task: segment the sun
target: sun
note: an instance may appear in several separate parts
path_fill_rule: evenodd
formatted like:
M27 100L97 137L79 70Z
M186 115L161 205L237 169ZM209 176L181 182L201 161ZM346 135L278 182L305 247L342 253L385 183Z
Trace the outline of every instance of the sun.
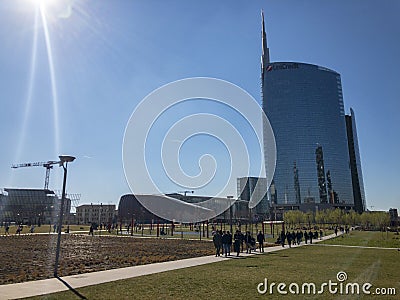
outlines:
M37 7L41 9L49 8L49 7L53 6L59 2L61 1L59 0L28 0L30 1Z
M53 0L29 0L32 2L37 5L45 5L50 3L55 1Z

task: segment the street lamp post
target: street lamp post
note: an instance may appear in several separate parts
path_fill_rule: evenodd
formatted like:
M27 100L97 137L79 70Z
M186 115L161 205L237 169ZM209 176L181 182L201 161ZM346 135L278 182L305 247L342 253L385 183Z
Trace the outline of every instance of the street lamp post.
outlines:
M59 257L60 247L61 235L63 218L64 208L65 196L66 190L67 168L68 162L73 162L76 158L72 156L68 156L62 155L60 157L59 155L60 162L59 162L61 167L62 165L64 173L63 182L62 193L61 206L59 216L58 228L57 229L58 233L56 250L56 254L54 272L54 277L58 277L58 267Z

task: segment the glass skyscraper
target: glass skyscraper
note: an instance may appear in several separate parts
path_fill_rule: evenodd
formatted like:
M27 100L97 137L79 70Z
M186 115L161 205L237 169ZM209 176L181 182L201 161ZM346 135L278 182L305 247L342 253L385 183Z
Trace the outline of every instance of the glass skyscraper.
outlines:
M358 140L356 126L355 115L353 109L350 109L350 115L346 115L346 122L348 142L349 151L350 159L350 165L352 177L353 192L354 202L354 209L360 213L365 211L366 207L364 187L361 166L361 162L360 158Z
M296 62L270 62L265 32L264 19L262 15L263 21L262 42L263 46L262 63L262 87L263 109L269 120L275 135L277 154L276 168L270 191L272 203L279 204L325 203L327 204L353 206L354 202L348 143L341 80L340 74L327 68L311 64Z

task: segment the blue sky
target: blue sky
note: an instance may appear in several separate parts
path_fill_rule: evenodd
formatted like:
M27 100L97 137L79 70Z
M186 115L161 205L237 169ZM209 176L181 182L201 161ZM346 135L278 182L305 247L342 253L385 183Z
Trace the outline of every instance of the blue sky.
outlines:
M355 110L368 208L376 209L399 208L400 198L397 189L400 165L399 113L400 25L400 1L395 1L197 1L147 1L41 0L45 12L44 19L38 12L38 0L1 0L0 5L0 88L1 110L0 127L1 145L0 168L0 187L20 187L43 188L45 168L10 169L12 163L55 160L60 152L74 155L78 158L69 168L68 191L82 194L81 203L118 203L120 196L130 192L124 176L121 151L125 127L133 110L145 96L160 86L186 77L207 76L224 79L242 87L260 102L261 8L265 11L268 42L272 61L295 61L319 64L341 73L346 113L351 107ZM50 188L61 189L61 169L56 168L51 173Z

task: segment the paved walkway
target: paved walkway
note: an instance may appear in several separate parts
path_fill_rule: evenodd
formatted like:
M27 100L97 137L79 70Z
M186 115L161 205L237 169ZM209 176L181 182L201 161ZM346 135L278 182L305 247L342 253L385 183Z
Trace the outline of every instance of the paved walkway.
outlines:
M99 284L124 279L185 268L224 261L228 259L236 259L236 256L224 257L207 256L201 257L172 261L123 268L82 274L62 277L61 279L74 289L87 286ZM68 287L55 277L50 279L41 280L12 284L0 285L0 299L16 299L53 293L63 291L67 291ZM288 249L287 245L284 247L280 246L266 247L264 253L266 253ZM263 253L256 252L251 254L241 253L239 258L244 258L250 255L262 255ZM331 239L335 236L333 233L332 235L324 236L321 240ZM302 243L300 246L295 245L291 248L301 247L307 244ZM313 239L313 243L317 243L321 241Z

